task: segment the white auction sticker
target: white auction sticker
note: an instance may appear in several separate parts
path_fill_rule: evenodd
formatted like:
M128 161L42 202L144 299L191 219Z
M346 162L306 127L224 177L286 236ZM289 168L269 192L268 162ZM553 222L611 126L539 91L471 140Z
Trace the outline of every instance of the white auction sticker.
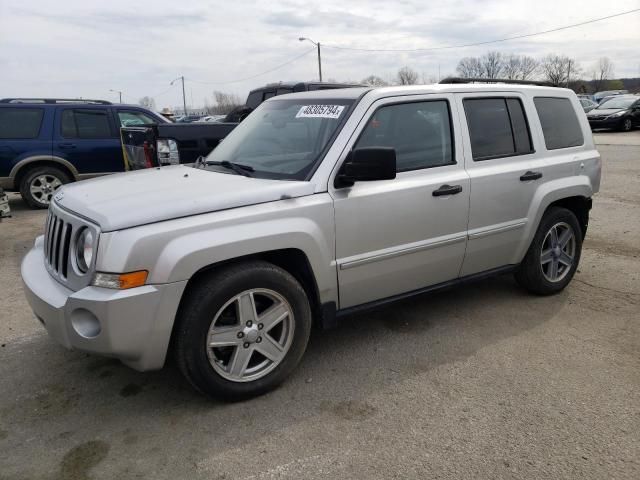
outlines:
M325 118L338 119L344 109L344 105L309 105L301 107L295 118Z

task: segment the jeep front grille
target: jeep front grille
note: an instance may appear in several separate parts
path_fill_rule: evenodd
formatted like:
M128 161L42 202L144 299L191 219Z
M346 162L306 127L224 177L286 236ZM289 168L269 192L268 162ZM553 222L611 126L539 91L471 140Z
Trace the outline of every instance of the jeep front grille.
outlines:
M64 279L67 279L69 264L69 252L73 227L71 223L66 222L49 210L46 226L45 235L45 255L46 261L51 270L55 272Z
M88 286L90 282L94 266L90 264L88 273L81 272L76 264L74 252L76 239L81 230L87 228L92 232L94 240L94 251L97 251L97 245L99 234L98 226L63 209L53 201L50 204L44 232L44 262L49 273L62 284L75 291Z

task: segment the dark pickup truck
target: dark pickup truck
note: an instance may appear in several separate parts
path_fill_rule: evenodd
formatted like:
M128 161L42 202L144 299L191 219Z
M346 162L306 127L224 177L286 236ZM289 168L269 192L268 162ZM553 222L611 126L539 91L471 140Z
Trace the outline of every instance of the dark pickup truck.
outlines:
M194 123L164 123L155 125L133 126L126 126L121 129L122 144L128 169L133 170L182 163L194 163L199 157L208 155L248 114L264 101L274 96L297 92L356 87L363 85L313 82L290 82L284 83L270 84L250 92L244 105L233 110L220 122Z

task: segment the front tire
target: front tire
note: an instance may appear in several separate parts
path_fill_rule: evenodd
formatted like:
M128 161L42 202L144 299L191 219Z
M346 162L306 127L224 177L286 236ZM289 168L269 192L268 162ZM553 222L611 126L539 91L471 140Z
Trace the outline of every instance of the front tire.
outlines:
M20 193L25 202L32 208L37 209L43 209L48 208L55 191L63 185L72 181L67 174L58 168L47 166L40 167L36 167L27 172L20 183Z
M574 213L567 209L559 207L552 207L544 215L528 251L515 274L515 278L520 285L531 292L540 295L550 295L562 291L572 279L578 266L581 254L582 240L582 232L578 221Z
M264 261L254 261L227 267L204 276L187 292L180 308L175 333L175 353L178 365L183 374L196 389L210 396L235 401L263 394L278 386L295 369L306 349L311 329L312 316L308 299L304 290L294 277L279 267Z
M624 132L628 132L632 130L633 126L631 118L626 118L621 121L619 129Z

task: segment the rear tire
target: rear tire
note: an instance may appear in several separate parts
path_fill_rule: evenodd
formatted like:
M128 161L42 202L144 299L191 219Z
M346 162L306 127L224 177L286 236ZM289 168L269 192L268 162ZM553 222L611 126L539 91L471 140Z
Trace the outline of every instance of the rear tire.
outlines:
M275 265L262 261L253 261L222 268L200 278L186 294L181 305L174 334L174 352L179 368L188 381L200 392L213 397L234 401L256 396L272 390L287 378L299 363L306 349L311 329L312 317L308 298L303 288L292 275Z
M20 183L20 193L25 202L32 208L37 209L43 209L48 208L55 191L63 185L71 181L67 173L58 168L49 166L41 166L32 168L25 174Z
M515 274L515 278L520 285L531 292L540 295L550 295L562 291L572 279L578 266L581 254L582 240L582 232L578 221L574 213L567 209L559 207L551 207L544 215L528 251Z

